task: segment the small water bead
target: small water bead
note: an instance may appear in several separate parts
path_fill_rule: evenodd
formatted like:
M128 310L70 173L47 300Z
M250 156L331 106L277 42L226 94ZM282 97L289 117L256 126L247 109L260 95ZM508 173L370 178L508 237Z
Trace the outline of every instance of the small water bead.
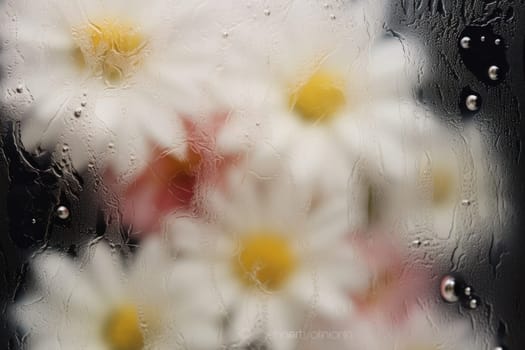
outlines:
M465 296L471 296L473 292L472 287L468 286L464 288L464 292L463 292Z
M31 221L32 224L36 224L37 220L34 218L32 218Z
M494 44L498 46L501 44L501 40L502 39L498 38L496 40L495 38Z
M67 153L69 150L69 146L67 145L63 145L62 150L63 153Z
M271 11L269 9L265 9L264 11L264 15L266 16L270 16L271 15Z
M415 241L414 239L411 243L412 246L418 248L422 245L422 244L421 240L417 239Z
M24 89L22 85L18 85L15 90L17 93L22 93Z
M462 205L465 206L469 206L471 205L471 201L467 199L463 199L461 202Z
M448 276L444 276L441 282L440 288L440 292L443 299L448 302L451 303L457 302L459 299L458 295L456 293L456 289L457 283L455 278L451 276L447 275Z
M80 107L78 108L74 111L74 116L78 118L82 115L82 110Z
M87 103L88 102L84 100L83 101L82 100L80 104L81 106L82 107L86 107Z
M485 36L481 36L480 39L481 42L485 42L486 38Z
M468 303L468 307L471 309L476 309L479 305L479 303L477 299L475 298L471 298L473 299L470 299Z
M491 80L495 81L499 79L499 76L500 70L498 66L493 65L489 67L488 71L488 75Z
M70 213L69 209L65 206L62 205L58 207L56 211L57 217L63 220L69 219Z
M475 111L479 110L480 106L479 101L479 97L476 95L472 94L467 96L465 103L466 106L469 111Z
M229 32L225 31L223 32L222 33L222 37L224 38L228 38L229 36Z
M335 20L336 19L336 15L335 14L331 14L330 17L331 20Z
M461 37L460 44L463 49L469 49L471 45L471 38L467 36L466 36L462 38Z
M110 149L114 149L115 146L113 142L109 142L111 143L108 143L108 148Z

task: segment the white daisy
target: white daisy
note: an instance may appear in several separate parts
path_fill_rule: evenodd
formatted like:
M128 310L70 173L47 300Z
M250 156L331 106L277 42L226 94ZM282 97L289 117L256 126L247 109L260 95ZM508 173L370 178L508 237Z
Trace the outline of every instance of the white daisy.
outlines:
M189 217L175 217L169 227L174 246L180 254L179 267L189 275L207 271L215 286L215 297L206 304L212 305L218 303L225 313L227 329L226 333L228 341L240 346L264 339L270 342L273 349L290 349L296 340L285 335L290 331L297 331L308 328L310 319L318 313L331 319L345 317L352 308L349 292L368 287L368 272L356 261L351 241L348 237L355 226L345 197L340 194L324 193L313 187L300 186L287 180L284 174L276 176L263 176L247 170L238 169L229 173L227 193L215 191L204 199L211 220Z
M177 2L158 0L149 2L116 0L108 1L75 1L53 0L36 2L8 0L1 7L1 35L4 45L2 52L3 78L1 95L6 114L22 121L22 140L26 149L32 151L38 148L54 150L58 142L67 144L75 165L81 169L90 160L112 158L116 153L119 164L125 169L133 156L141 158L148 142L172 149L182 156L186 147L180 114L193 115L206 108L207 99L203 96L207 81L215 69L214 58L218 51L213 35L220 36L218 29L219 10L196 2Z
M181 277L171 278L170 273L173 263L160 241L144 241L134 263L129 270L123 270L118 259L103 242L91 247L79 265L70 258L55 252L45 252L37 256L31 265L35 275L36 284L28 295L14 305L12 309L13 320L26 332L23 338L29 349L85 349L130 350L153 349L213 349L220 343L211 309L187 300L189 293L175 283Z
M411 134L413 120L418 111L411 94L411 87L416 72L408 73L407 63L411 60L406 43L393 38L389 39L382 38L383 3L360 2L336 3L312 1L274 1L263 5L251 4L242 11L246 19L231 31L231 51L242 53L248 62L239 62L238 55L231 55L231 61L224 66L225 79L232 87L228 91L236 91L233 103L257 110L245 123L258 123L266 136L265 142L269 149L288 159L294 175L300 182L305 177L324 177L311 169L321 169L333 175L327 178L328 186L345 182L359 157L366 157L388 175L390 160L377 153L390 152L392 148L402 151L403 142L397 135ZM227 148L235 147L240 139L234 131L225 129L219 143Z
M466 124L460 130L447 127L435 122L429 122L423 135L427 136L405 154L409 162L413 162L411 175L407 177L405 183L409 188L404 187L406 193L411 193L412 198L406 196L407 209L411 212L410 217L411 225L415 225L416 230L423 228L432 232L439 239L449 239L465 232L480 231L492 232L500 216L497 209L498 205L493 197L505 202L503 184L496 181L498 171L497 160L490 156L482 135L473 124Z

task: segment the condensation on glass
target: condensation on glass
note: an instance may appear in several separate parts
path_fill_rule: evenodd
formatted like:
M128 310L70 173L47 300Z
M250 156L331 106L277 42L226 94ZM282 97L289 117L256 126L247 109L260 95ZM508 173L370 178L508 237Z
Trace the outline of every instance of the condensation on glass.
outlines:
M520 154L519 132L522 55L519 21L525 7L520 1L456 2L443 0L355 1L135 1L3 0L0 5L0 86L2 125L3 236L1 249L3 294L2 346L11 349L96 349L119 350L164 349L390 349L394 350L503 349L518 342L513 336L520 310L509 311L509 305L520 300L510 277L519 261L508 248L516 244L517 196L513 191Z

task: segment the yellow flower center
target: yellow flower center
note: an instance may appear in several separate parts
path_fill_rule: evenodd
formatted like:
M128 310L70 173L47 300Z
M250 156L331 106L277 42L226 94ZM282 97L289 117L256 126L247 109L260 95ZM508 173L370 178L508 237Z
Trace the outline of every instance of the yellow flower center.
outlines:
M271 231L259 231L242 238L240 241L239 253L234 258L233 265L236 273L244 285L251 287L258 287L264 290L269 290L273 291L279 289L288 279L294 270L296 265L296 258L289 241L283 236Z
M290 105L303 120L311 123L321 121L330 121L334 116L346 103L345 88L345 82L338 76L330 72L322 70L318 70L305 81L297 86L292 92L290 96Z
M432 170L432 188L433 190L432 195L432 199L433 203L437 205L441 205L448 202L451 198L453 193L454 187L454 180L452 174L445 168L437 167Z
M104 338L110 350L142 350L144 347L144 339L138 312L137 307L133 305L125 305L118 308L111 313L104 324L103 333Z
M140 32L138 28L130 23L113 19L104 19L100 21L95 21L75 29L73 31L74 36L77 40L82 57L78 57L78 52L74 53L74 58L79 68L83 69L86 65L90 67L95 75L101 75L108 84L115 84L119 83L136 69L140 64L143 58L141 53L146 44L146 40Z

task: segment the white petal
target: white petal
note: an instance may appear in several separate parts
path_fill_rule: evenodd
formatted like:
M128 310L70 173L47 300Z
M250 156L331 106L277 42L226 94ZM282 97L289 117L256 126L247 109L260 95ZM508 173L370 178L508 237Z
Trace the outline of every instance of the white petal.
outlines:
M230 315L227 320L228 324L227 339L231 342L238 345L247 344L255 339L259 335L265 330L261 329L261 324L257 322L264 318L264 303L262 299L251 293L244 293L237 301L234 305Z
M302 321L300 318L301 313L297 313L291 309L292 305L279 298L275 298L270 301L268 305L268 317L267 321L268 329L268 336L270 343L270 348L278 350L288 350L295 349L299 339L297 336L299 330L302 325Z
M43 296L52 302L78 312L85 312L89 314L100 312L100 300L96 293L93 285L89 284L69 258L61 256L55 253L45 253L36 258L32 266L35 272L37 283L42 290Z
M111 249L107 246L105 242L99 242L94 246L90 248L88 259L88 266L89 276L94 285L97 286L97 291L100 295L100 299L109 305L117 303L122 300L123 294L122 286L124 277L122 266L118 256L112 253Z

